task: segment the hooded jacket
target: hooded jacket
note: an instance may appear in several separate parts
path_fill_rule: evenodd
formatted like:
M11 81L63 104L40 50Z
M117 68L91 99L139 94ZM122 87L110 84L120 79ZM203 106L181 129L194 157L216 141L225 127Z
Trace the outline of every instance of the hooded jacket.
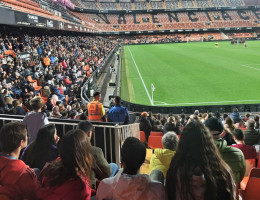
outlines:
M242 151L237 148L227 146L227 142L221 138L219 139L215 139L215 143L224 161L228 164L232 171L235 179L235 182L238 183L243 179L245 172L246 167L245 166L245 160Z
M131 199L132 200L165 200L166 196L164 187L161 183L157 182L153 182L150 180L148 175L140 174L134 175L130 175L119 172L115 177L109 178L102 180L98 188L97 193L96 199L99 200L111 199L116 200L127 200Z
M36 199L36 192L38 188L37 179L35 174L34 171L21 160L16 160L7 158L3 156L0 156L0 194L7 195L10 199L15 200L25 199L32 200Z
M151 172L155 169L160 170L163 174L165 178L170 164L173 156L174 156L176 152L168 149L155 149L154 153L151 158L150 163L150 172Z

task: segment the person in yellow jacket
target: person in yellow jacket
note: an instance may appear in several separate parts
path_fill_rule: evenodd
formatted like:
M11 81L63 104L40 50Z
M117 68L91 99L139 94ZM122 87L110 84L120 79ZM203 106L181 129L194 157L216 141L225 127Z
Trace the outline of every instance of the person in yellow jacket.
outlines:
M177 135L175 132L171 131L172 132L167 132L162 138L163 149L155 149L153 154L150 160L150 172L151 172L156 169L162 172L165 179L170 164L173 156L175 155L179 140Z
M94 100L88 104L88 117L90 121L99 121L101 122L106 121L105 118L105 111L102 103L98 102L101 100L101 96L100 92L95 92L93 96L94 96Z

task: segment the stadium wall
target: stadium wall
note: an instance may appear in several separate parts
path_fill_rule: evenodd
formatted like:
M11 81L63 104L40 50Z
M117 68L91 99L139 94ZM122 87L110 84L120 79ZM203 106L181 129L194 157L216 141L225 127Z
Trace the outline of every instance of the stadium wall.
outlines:
M95 31L93 30L83 26L68 23L51 19L50 19L32 14L22 12L13 10L5 7L0 7L0 24L13 25L17 26L41 28L55 30L70 31L77 32L92 33Z

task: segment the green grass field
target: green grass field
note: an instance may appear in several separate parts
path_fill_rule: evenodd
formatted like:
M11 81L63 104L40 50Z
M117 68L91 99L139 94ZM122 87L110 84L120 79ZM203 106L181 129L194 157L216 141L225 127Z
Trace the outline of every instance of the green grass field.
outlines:
M152 105L152 98L151 83L155 85L154 98L154 105L161 106L217 105L240 104L251 104L260 103L260 93L258 89L260 89L260 41L247 41L247 49L242 45L231 45L230 42L219 42L219 47L215 48L215 42L203 43L189 43L167 44L143 45L134 45L124 46L122 60L121 87L121 95L122 99L134 103L146 105Z

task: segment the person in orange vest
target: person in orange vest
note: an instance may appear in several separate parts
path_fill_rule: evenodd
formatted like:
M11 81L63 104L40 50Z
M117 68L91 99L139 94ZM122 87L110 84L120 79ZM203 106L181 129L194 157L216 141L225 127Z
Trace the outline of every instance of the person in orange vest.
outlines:
M98 102L101 100L101 96L100 92L95 92L93 96L94 96L94 100L88 104L88 117L90 121L98 121L102 122L105 121L103 122L107 121L105 119L105 111L102 103Z

